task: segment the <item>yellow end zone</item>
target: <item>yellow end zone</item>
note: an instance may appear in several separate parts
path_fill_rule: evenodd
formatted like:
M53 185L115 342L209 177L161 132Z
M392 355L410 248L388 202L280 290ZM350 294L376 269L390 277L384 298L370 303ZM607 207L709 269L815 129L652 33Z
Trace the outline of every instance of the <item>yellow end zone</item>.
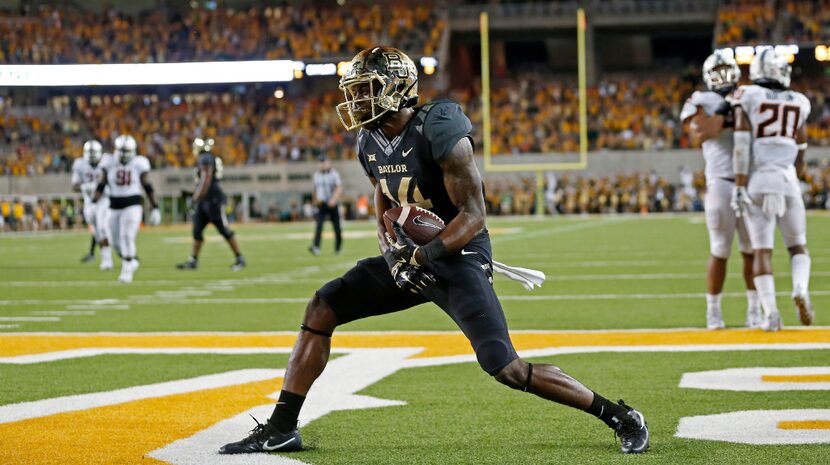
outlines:
M297 335L286 333L130 333L88 333L34 334L0 334L0 357L38 354L75 349L104 348L292 348ZM746 344L787 344L830 343L830 329L788 330L773 333L744 329L714 331L698 330L612 331L588 331L515 332L511 336L517 350L528 350L555 347L699 345ZM472 350L466 338L459 332L374 332L370 333L340 332L335 335L332 342L333 348L353 348L423 347L424 351L414 357L432 357L471 354Z

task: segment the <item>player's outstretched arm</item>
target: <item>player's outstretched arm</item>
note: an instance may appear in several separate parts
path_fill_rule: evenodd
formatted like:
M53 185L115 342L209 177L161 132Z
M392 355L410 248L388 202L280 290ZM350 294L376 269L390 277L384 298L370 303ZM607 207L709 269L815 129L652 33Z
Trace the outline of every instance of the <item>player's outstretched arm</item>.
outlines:
M466 136L459 140L448 154L439 160L439 164L442 169L444 178L444 184L450 199L459 211L458 215L452 219L441 234L416 252L415 259L418 263L422 264L456 252L462 248L480 232L485 226L486 213L482 189L482 181L474 159L474 153L471 141Z
M735 122L735 128L733 138L734 145L733 152L733 166L736 177L736 186L746 186L748 183L748 171L750 163L751 139L751 126L748 117L742 107L737 106L734 108Z
M141 174L140 179L143 189L144 189L152 209L156 209L158 208L154 193L154 189L147 177L147 172Z

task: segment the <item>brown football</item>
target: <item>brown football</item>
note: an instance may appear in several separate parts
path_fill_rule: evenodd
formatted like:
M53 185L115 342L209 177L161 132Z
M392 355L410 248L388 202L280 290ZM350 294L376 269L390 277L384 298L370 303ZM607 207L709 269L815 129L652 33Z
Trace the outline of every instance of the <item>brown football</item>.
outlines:
M396 223L401 226L404 232L418 245L425 245L433 239L442 231L445 229L445 223L439 216L428 210L415 206L407 206L389 209L383 214L384 223L387 231L393 240L397 240L392 225Z

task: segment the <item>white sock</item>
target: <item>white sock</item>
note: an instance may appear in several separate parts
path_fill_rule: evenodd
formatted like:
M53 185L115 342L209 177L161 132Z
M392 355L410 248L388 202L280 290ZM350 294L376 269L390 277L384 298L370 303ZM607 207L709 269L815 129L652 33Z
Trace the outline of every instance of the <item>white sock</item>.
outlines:
M773 314L778 312L775 291L775 285L773 275L768 274L755 277L754 281L761 306L765 315Z
M721 294L708 294L708 292L706 296L707 306L707 310L720 310L721 306Z
M794 290L798 289L806 293L808 291L809 285L811 262L810 256L806 254L797 254L791 257L792 282Z
M746 290L747 301L748 311L754 311L759 308L760 303L758 293L756 290Z
M112 258L111 247L109 246L103 246L102 245L101 250L102 261L109 262L111 262Z

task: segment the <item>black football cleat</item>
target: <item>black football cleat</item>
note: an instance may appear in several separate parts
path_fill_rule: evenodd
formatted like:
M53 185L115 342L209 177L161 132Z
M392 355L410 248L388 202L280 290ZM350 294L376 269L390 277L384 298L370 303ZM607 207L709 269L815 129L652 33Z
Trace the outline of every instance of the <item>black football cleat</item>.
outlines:
M198 265L198 261L191 258L186 261L187 262L180 263L176 265L176 268L182 270L193 270L197 269Z
M81 262L84 263L90 262L91 261L95 259L95 255L91 253L89 253L81 258Z
M241 270L247 266L246 262L243 256L239 255L236 259L235 263L231 266L231 270L233 271L237 271Z
M287 433L281 433L269 423L259 423L254 417L254 420L257 424L247 437L237 442L230 443L223 446L218 450L219 454L236 454L270 452L293 452L302 450L302 441L299 431L295 429Z
M625 418L617 419L617 426L614 433L621 438L621 452L625 454L632 454L643 453L647 451L650 445L650 435L647 423L642 413L625 404L623 400L619 400L619 405L623 407L628 411Z

